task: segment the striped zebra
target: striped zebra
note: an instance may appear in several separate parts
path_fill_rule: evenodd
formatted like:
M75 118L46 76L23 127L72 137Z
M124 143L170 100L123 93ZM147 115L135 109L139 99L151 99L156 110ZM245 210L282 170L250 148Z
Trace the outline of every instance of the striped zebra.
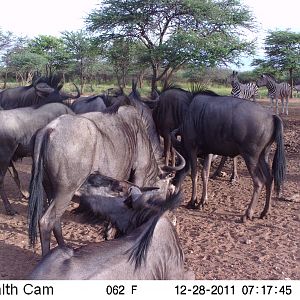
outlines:
M270 97L271 105L272 110L273 108L273 102L275 98L276 104L276 114L278 114L278 101L279 97L281 99L282 107L282 113L286 113L287 116L288 114L288 107L289 99L291 92L291 87L288 83L284 82L280 83L277 83L274 77L270 75L266 74L262 74L256 83L258 87L266 86L268 90L268 96ZM285 104L284 102L285 99Z
M236 97L250 100L252 97L253 101L255 101L258 94L258 88L256 84L257 83L252 82L244 84L240 83L237 77L238 72L234 71L233 72L231 76L230 74L230 79L232 87L231 95L234 97Z

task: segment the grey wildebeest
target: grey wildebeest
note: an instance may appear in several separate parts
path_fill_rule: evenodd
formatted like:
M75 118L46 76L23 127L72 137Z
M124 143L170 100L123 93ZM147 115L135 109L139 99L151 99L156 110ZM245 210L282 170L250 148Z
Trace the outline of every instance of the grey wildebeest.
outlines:
M174 192L174 186L170 185L171 176L164 178L160 184L161 188L155 187L136 187L133 183L126 181L120 181L95 172L96 173L91 174L75 194L75 196L79 197L80 203L85 209L83 212L88 212L88 220L93 215L99 216L109 222L106 227L104 234L105 239L110 239L123 234L129 233L128 229L130 226L130 220L133 210L131 210L128 204L130 198L129 196L125 202L123 198L128 196L130 190L135 189L139 190L138 196L139 200L134 202L135 209L139 206L145 206L149 198L157 197L160 199L166 199L168 195ZM143 194L141 198L141 190Z
M55 102L62 102L69 98L78 98L80 95L79 91L76 85L75 86L77 90L77 94L76 96L60 91L63 86L60 82L60 78L54 75L47 77L40 77L35 80L31 85L27 86L23 86L12 88L8 88L4 90L0 93L0 105L4 110L8 110L17 108L30 106L35 105L40 105Z
M20 182L16 171L11 161L33 155L34 141L35 133L41 128L60 115L69 113L73 114L73 112L66 106L60 103L51 103L40 107L25 107L9 110L4 110L0 111L0 125L1 123L0 135L0 195L3 201L7 214L14 214L15 212L10 204L4 189L4 178L8 168L11 167L12 169L11 173L21 191Z
M50 238L52 229L59 245L64 245L61 229L60 219L75 193L90 174L97 171L106 176L110 176L119 180L128 180L141 187L158 185L165 174L157 161L151 144L151 140L142 121L135 108L127 106L121 106L116 114L107 114L96 112L73 116L69 115L61 116L46 126L37 134L35 144L32 175L30 187L29 212L29 235L31 243L35 243L37 225L39 220L40 235L43 255L47 254L50 249ZM42 217L43 199L43 180L47 197L51 203ZM164 166L163 168L169 171L182 169L185 163L183 157L180 166L173 168Z
M164 150L165 164L168 165L170 154L170 150L172 153L172 165L175 165L174 153L171 142L171 132L180 126L184 120L187 112L188 112L189 106L192 101L194 94L193 92L187 91L180 88L176 88L168 88L159 95L159 101L157 101L157 104L153 111L153 118L158 132L160 136L162 136L164 143ZM237 180L238 177L237 172L237 162L236 158L233 158L233 169L232 174L230 180L233 181ZM212 178L218 177L224 165L227 157L223 157L216 171L212 176Z
M140 197L136 197L132 201L130 223L132 228L131 233L123 237L113 240L97 243L92 243L80 248L74 249L64 246L59 246L48 253L38 264L27 279L49 280L64 279L106 279L104 280L117 279L129 280L138 279L166 279L194 279L194 275L191 271L186 272L184 269L184 255L175 228L169 219L167 215L168 210L179 204L181 195L177 193L170 196L164 201L159 201L159 205L155 205L156 198L150 199L154 203L145 207L144 206L134 207L134 203Z
M288 110L289 98L291 94L291 87L288 83L284 82L280 83L277 83L275 79L272 75L266 74L262 74L256 83L258 87L266 86L268 90L268 97L270 97L271 105L272 110L273 108L273 102L275 98L276 106L276 114L280 113L279 112L278 107L278 101L279 97L281 99L282 107L282 113L286 113L287 116L288 114Z
M278 195L284 180L286 167L284 146L283 139L283 127L281 119L277 116L268 111L260 105L253 102L232 97L228 97L209 95L199 95L195 96L189 108L189 110L183 123L179 129L182 141L176 141L173 135L174 143L182 153L186 160L186 167L176 174L173 183L179 187L190 165L191 166L192 184L192 195L189 206L195 207L197 200L197 171L196 162L197 154L201 153L206 155L211 153L231 157L241 155L245 161L247 167L253 182L253 193L251 201L242 219L244 222L247 219L252 219L257 201L264 185L266 188L266 198L264 208L260 216L263 217L267 216L271 206L271 191L273 179L274 178L275 189ZM208 155L204 164L202 173L203 185L202 197L199 205L203 205L207 200L207 185L210 162L211 155ZM273 161L271 174L268 160L271 144L275 141L277 145Z
M71 104L70 108L77 114L85 113L90 112L97 112L95 111L103 112L106 108L104 101L100 95L92 95L94 96L81 97L77 99Z

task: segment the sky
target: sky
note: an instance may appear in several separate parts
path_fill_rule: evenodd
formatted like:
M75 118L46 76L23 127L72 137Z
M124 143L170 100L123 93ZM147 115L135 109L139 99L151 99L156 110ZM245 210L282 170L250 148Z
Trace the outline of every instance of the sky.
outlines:
M4 31L10 31L19 36L25 36L32 38L41 35L48 35L59 36L62 31L76 31L85 27L84 20L91 11L99 6L101 0L52 0L48 1L34 0L6 0L1 2L1 7L0 28ZM300 32L300 0L285 0L279 2L275 0L241 0L241 2L247 5L253 13L260 28L254 33L249 35L249 38L258 37L258 46L261 46L268 30L284 29L290 29L294 32ZM260 56L264 53L260 49L257 54ZM246 58L246 66L243 68L248 68L248 62Z

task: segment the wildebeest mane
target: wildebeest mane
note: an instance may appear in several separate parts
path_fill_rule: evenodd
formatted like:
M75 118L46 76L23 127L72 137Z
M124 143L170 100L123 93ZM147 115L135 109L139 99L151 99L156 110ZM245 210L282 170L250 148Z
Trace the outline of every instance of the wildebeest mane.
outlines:
M135 271L141 266L143 260L145 261L149 247L151 243L154 231L158 221L166 211L174 209L179 206L182 200L182 193L180 190L179 192L170 196L164 201L161 199L154 199L156 198L149 199L147 203L152 205L148 206L136 211L132 217L130 223L137 227L138 227L146 222L150 222L143 233L139 238L135 244L130 249L125 252L130 255L128 261L135 262Z
M99 97L103 98L99 95L95 95L93 96L87 98L89 99L84 99L85 103L87 103L91 102L97 98Z
M221 96L213 91L209 90L202 90L194 93L193 92L193 96L201 95L216 96Z
M171 89L177 89L182 91L186 91L180 87L173 82L169 81L170 82L166 81L165 81L163 85L161 90L159 91L157 90L160 95L161 93Z

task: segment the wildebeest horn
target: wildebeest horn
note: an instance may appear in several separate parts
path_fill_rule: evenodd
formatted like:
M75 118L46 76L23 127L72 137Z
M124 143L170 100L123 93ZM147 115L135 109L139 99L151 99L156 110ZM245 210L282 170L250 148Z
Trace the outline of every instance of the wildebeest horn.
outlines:
M174 167L164 165L162 169L165 171L170 172L174 171L178 171L184 168L186 163L185 159L184 158L180 153L175 150L175 152L178 157L180 161L180 164L179 165Z
M79 89L75 83L73 83L76 89L77 93L77 94L75 97L74 95L63 92L60 93L61 95L62 96L66 98L66 99L69 98L73 99L78 98L80 97L80 93Z

